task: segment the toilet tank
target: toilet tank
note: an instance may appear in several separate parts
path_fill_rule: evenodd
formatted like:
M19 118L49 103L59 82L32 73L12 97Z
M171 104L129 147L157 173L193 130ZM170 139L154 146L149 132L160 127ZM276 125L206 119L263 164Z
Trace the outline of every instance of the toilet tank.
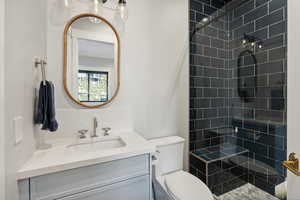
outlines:
M180 137L176 136L170 136L168 137L158 138L149 140L151 144L155 145L157 151L156 155L155 155L158 160L155 164L156 170L157 175L162 175L183 169L183 163L184 143L184 139Z

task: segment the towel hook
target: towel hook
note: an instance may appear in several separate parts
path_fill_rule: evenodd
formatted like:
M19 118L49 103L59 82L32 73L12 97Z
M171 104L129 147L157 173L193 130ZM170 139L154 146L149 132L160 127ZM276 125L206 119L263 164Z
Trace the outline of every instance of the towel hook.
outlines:
M35 61L35 67L37 68L39 65L41 68L42 77L43 85L46 85L46 77L45 66L47 63L45 60L36 58Z

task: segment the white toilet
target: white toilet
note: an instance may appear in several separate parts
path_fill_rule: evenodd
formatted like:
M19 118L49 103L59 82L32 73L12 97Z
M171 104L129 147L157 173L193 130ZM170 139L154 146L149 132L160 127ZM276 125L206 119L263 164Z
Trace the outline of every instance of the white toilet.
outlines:
M154 156L153 164L155 169L153 173L157 182L158 182L168 195L171 200L214 200L213 195L207 186L199 179L191 174L187 172L183 171L183 163L184 139L180 137L176 136L167 137L149 140L152 144L156 146L157 152Z

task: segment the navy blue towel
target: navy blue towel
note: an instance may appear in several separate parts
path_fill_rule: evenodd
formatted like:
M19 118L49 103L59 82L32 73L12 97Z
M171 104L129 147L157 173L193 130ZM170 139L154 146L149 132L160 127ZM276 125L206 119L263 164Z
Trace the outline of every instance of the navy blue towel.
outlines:
M42 130L50 130L48 131L53 132L58 129L58 125L57 121L55 117L55 104L54 89L54 84L48 81L45 81L45 84L41 82L39 91L39 95L37 108L35 120L36 124L42 124Z

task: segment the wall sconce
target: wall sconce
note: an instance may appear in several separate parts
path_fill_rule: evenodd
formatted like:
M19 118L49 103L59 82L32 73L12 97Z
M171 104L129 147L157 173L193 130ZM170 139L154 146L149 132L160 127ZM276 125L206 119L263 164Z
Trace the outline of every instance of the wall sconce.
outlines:
M263 47L263 43L261 39L251 35L244 34L244 36L242 40L242 44L244 47L248 47L251 46L253 48L258 47L258 49L262 49Z
M122 20L125 21L128 19L128 9L126 0L119 0L118 5L118 11Z
M67 9L69 6L69 0L64 0L64 4Z
M119 0L118 3L118 5L116 9L114 9L120 17L124 22L128 19L128 9L126 0ZM92 2L91 6L90 4L90 9L89 9L91 13L96 14L100 14L102 12L106 2L110 0L91 0Z

